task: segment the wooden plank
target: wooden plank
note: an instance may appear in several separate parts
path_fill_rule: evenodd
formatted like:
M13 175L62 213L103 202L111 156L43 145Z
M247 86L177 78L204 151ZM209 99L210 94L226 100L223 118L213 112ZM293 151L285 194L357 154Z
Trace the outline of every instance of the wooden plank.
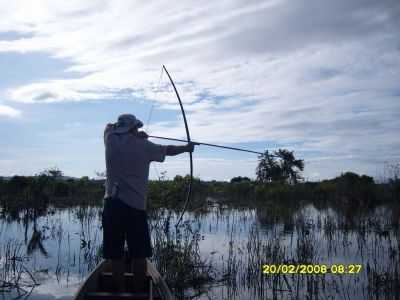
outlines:
M149 298L149 294L145 293L117 293L97 292L93 292L95 293L90 293L86 294L85 299L86 300L148 300Z
M112 279L111 266L110 261L104 260L88 275L86 280L81 285L73 299L76 300L87 300L102 299L106 300L134 299L139 300L143 299L166 300L173 300L175 299L167 285L153 264L148 260L146 260L147 264L147 276L149 284L148 286L149 294L145 293L112 293L112 291L105 291L101 292L101 288L98 284L102 284L102 279ZM125 277L131 284L134 279L134 275L131 273L125 273ZM133 291L133 287L129 286L127 289Z
M162 299L169 300L175 300L175 298L172 294L168 286L158 271L152 263L148 260L147 261L147 271L149 275L153 278L153 281L157 288Z
M113 274L110 272L102 272L99 277L99 287L98 292L111 292L115 291L115 287L113 278ZM133 273L124 273L125 284L126 288L126 292L134 292L134 281L136 277L135 277ZM152 279L150 276L146 276L145 289L146 290L150 289L149 285L149 281L150 283Z
M85 298L85 294L96 291L98 288L98 277L99 275L103 270L105 266L106 262L103 260L88 276L84 282L83 282L73 298L75 300L84 300Z

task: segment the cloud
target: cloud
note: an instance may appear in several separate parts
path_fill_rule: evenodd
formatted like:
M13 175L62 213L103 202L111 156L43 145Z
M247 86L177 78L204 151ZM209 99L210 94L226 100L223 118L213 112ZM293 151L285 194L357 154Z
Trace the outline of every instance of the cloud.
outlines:
M97 89L92 85L92 90L79 89L84 83L78 80L53 80L45 83L35 83L29 84L15 90L9 91L8 96L16 102L27 103L48 103L70 101L84 101L98 99L110 98L115 95L101 87Z
M212 91L219 96L249 95L252 90L260 97L264 95L259 93L260 85L265 86L265 78L256 80L251 75L275 76L266 68L276 66L278 72L282 65L288 64L298 59L307 59L306 54L330 48L332 57L344 62L344 56L339 57L335 52L348 43L364 47L367 43L384 44L396 43L395 31L399 22L395 17L399 7L395 1L338 1L331 3L316 1L301 2L273 1L243 3L234 1L209 4L203 7L194 9L190 1L171 7L160 1L148 5L140 2L133 5L117 1L112 3L98 1L91 5L78 2L64 6L45 1L28 10L25 6L12 5L4 7L5 29L11 30L9 24L15 24L13 30L32 34L28 38L0 41L0 51L45 51L55 57L66 57L72 60L71 70L92 73L87 76L79 77L80 85L76 80L58 81L59 98L63 101L92 97L85 92L100 89L116 89L140 86L143 90L141 95L146 97L151 84L155 82L162 62L174 66L174 76L193 82L191 92L180 86L187 99L194 99L194 91ZM332 68L319 66L307 71L305 76L310 78L332 76L332 72L342 72L331 62ZM39 96L32 94L30 101L42 101L42 90L47 87L53 93L54 81L31 87L32 93L36 86ZM313 55L315 64L326 57ZM12 98L18 100L18 90ZM253 65L252 60L258 62L259 67ZM206 77L216 79L211 83ZM295 67L291 72L300 72Z
M400 4L396 0L375 1L371 0L333 1L274 1L221 1L204 3L200 6L191 1L178 2L173 6L163 1L142 2L106 1L56 3L49 1L32 4L6 3L0 10L0 32L17 32L17 37L0 40L0 53L17 52L43 52L55 59L67 59L69 65L65 71L73 71L74 76L54 78L27 83L8 89L6 95L10 101L29 103L80 101L106 99L137 99L152 100L158 110L176 110L176 118L156 123L151 126L152 133L174 137L185 137L177 100L165 74L159 83L161 65L166 64L173 77L183 101L193 139L218 143L257 143L257 148L271 144L295 148L303 154L318 153L313 156L349 159L351 154L357 156L359 162L397 156L400 106L398 82L400 66L399 32L400 24ZM322 166L312 174L325 174Z
M20 111L9 106L3 105L0 104L0 117L17 117L21 115L21 111Z

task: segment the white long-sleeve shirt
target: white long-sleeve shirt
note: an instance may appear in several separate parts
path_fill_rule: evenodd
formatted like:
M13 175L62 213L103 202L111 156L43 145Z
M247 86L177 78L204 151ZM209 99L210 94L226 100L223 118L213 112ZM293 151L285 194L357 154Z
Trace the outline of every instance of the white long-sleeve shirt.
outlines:
M145 138L139 137L131 133L118 134L112 131L114 130L113 125L107 125L104 134L106 169L106 188L105 197L116 197L131 207L142 210L146 210L147 204L148 182L149 170L150 162L154 161L161 162L165 161L166 151L166 146L155 144L149 141Z

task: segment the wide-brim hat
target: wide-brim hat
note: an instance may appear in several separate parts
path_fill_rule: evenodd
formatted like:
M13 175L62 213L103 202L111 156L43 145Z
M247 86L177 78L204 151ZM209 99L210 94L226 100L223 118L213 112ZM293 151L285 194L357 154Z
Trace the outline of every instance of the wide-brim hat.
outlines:
M133 115L131 114L123 114L118 117L118 120L116 124L115 122L114 131L116 133L120 133L120 134L129 132L131 130L137 128L141 128L144 124Z

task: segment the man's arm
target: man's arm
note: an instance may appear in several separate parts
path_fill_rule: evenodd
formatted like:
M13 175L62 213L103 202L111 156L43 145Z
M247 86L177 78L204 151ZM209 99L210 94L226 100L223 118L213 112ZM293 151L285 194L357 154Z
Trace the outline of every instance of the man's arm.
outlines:
M187 145L183 146L168 145L166 149L166 155L169 156L174 156L182 153L189 152L193 152L195 143L188 143Z
M166 146L166 151L165 155L168 156L173 156L181 154L187 152L193 152L194 150L194 146L200 144L191 142L184 146L182 146L170 145ZM135 134L139 137L148 139L148 137L147 133L143 131L137 131Z

